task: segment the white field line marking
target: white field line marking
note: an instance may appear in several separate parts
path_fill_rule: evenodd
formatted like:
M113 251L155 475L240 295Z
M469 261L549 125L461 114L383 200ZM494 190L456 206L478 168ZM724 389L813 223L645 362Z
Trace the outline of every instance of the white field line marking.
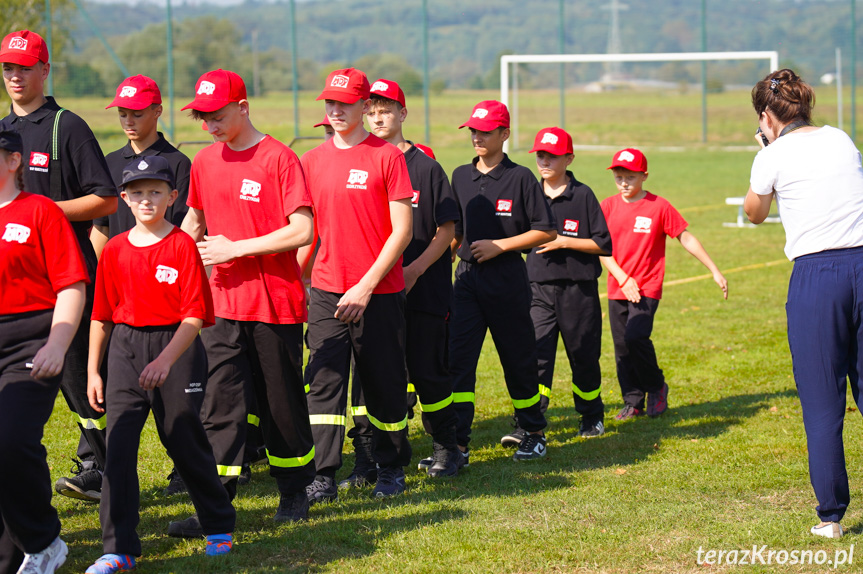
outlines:
M770 267L785 263L791 263L786 259L781 259L768 262L758 263L752 264L730 269L723 271L723 275L731 274L756 269ZM712 274L704 274L666 282L664 282L664 287L684 284L707 279L712 279ZM607 298L607 292L600 295L600 299Z

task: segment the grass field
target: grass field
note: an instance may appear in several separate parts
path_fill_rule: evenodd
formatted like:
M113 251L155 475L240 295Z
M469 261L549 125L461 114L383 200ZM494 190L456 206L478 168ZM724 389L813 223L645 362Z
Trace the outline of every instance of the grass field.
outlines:
M852 535L838 541L814 538L807 531L817 520L807 470L805 441L787 346L783 304L791 265L783 259L784 232L778 224L752 229L722 228L737 215L723 200L746 192L753 151L724 152L700 145L699 96L610 95L588 96L567 118L577 143L644 147L650 163L649 189L671 200L730 281L728 302L711 280L672 283L706 272L673 239L668 246L668 284L656 321L653 340L671 389L669 411L659 419L617 423L612 417L622 405L615 374L610 334L604 325L602 367L607 433L598 439L579 439L569 388L570 370L560 347L548 428L549 456L535 463L514 463L497 441L509 428L511 409L498 359L488 338L478 374L477 412L470 468L454 480L436 481L409 467L407 494L387 502L370 499L368 491L343 495L336 504L313 508L309 523L277 527L270 521L278 500L265 467L256 467L252 484L239 492L235 551L225 558L205 559L202 542L171 539L164 534L168 521L185 517L193 510L188 500L160 497L171 465L149 424L140 451L142 572L702 572L707 568L697 563L699 550L728 550L767 546L768 550L825 551L826 560L856 544L863 529L859 472L863 458L859 413L850 408L847 453L854 500L844 522ZM456 130L476 101L495 94L456 93L435 99L432 145L448 172L471 157L467 134ZM80 572L102 552L97 507L55 496L71 553L64 572ZM712 96L711 143L746 145L755 127L746 91ZM66 407L60 402L45 432L53 479L66 473L78 439ZM294 136L288 97L253 101L252 114L259 127L288 142ZM103 100L61 101L90 121L107 152L123 144L113 111L102 110ZM611 152L578 152L573 167L578 178L592 186L600 200L615 191L607 170ZM556 99L542 115L540 95L522 94L523 145L536 128L557 123ZM302 111L303 135L312 135L323 108L304 93ZM746 572L823 572L833 565L752 565ZM416 419L410 424L415 461L430 452L431 442ZM201 140L205 134L178 112L178 140ZM406 134L422 141L422 119L419 113L410 115ZM829 97L826 93L817 107L831 123ZM659 151L659 146L687 143L690 149L680 152ZM512 158L532 167L532 156L520 151ZM353 459L347 456L340 478L349 471ZM710 572L736 569L726 565L709 567ZM649 122L626 124L639 116Z

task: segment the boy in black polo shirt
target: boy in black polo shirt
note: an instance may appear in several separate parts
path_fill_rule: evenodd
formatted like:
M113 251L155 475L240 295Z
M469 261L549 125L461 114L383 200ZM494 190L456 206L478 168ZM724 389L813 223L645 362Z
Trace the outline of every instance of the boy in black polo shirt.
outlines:
M556 221L558 235L556 240L533 249L527 258L527 266L532 292L531 314L536 335L542 411L546 412L549 402L559 333L562 337L572 371L572 391L576 411L581 415L579 437L594 437L604 434L604 408L600 393L601 376L600 363L602 319L597 280L601 273L600 255L609 255L612 249L610 234L598 201L590 188L577 180L567 167L573 160L572 140L569 134L560 128L553 127L540 130L531 153L535 152L545 198ZM514 433L502 438L502 445L524 433L517 428Z
M509 136L509 112L504 104L491 100L476 104L470 119L459 127L469 127L477 156L472 163L457 168L452 175L452 186L460 205L461 219L456 226L456 243L460 259L455 276L450 334L449 362L458 419L457 438L459 447L467 456L475 405L476 368L487 328L491 331L502 365L507 386L514 405L518 425L527 432L514 456L514 460L528 460L545 457L546 443L543 431L547 423L541 410L534 330L530 315L531 294L525 264L520 252L550 242L556 238L554 221L536 179L529 170L512 162L503 151L503 144Z
M91 282L86 289L84 316L89 316L92 306L97 259L88 237L92 220L113 213L117 207L117 194L101 149L92 131L79 116L60 107L53 98L44 95L44 84L50 71L48 48L43 39L33 31L21 30L9 34L3 39L0 51L5 86L12 103L10 114L0 121L0 129L19 132L23 140L24 176L25 189L29 192L45 196L54 200L70 221L83 254ZM91 408L86 394L89 321L82 321L67 353L61 386L61 390L84 438L79 444L78 453L85 463L76 463L75 477L59 479L55 488L60 494L97 503L100 499L101 473L105 456L105 417Z
M158 120L162 113L162 100L159 88L155 81L146 76L137 75L124 79L117 88L115 98L105 109L116 107L121 127L129 140L125 146L106 155L105 159L114 182L118 187L122 179L123 168L132 160L157 155L167 158L176 179L176 188L179 194L177 200L168 209L165 219L179 227L187 211L186 201L188 194L191 160L167 141L158 129ZM111 215L95 219L90 237L98 257L107 240L135 227L135 218L125 202L119 202L117 210Z

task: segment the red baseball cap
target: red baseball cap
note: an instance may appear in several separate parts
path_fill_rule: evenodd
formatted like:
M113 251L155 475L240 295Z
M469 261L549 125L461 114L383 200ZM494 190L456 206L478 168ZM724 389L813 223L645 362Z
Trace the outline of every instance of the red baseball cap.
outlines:
M573 153L572 138L565 130L557 127L543 128L537 133L533 147L528 153L543 151L559 156Z
M612 165L606 169L612 169L616 167L621 167L634 172L647 172L648 167L646 158L640 150L632 148L627 148L615 154Z
M16 64L29 67L34 65L38 62L48 63L49 59L49 54L47 46L42 37L37 33L27 30L21 30L9 34L4 38L0 47L0 62Z
M115 99L105 108L120 107L135 110L142 110L153 104L161 104L162 102L160 91L155 81L148 77L143 75L135 75L127 78L120 83L116 91Z
M241 77L234 72L220 69L205 73L201 76L196 84L196 95L193 101L185 106L180 110L193 109L199 112L212 112L220 109L231 103L247 99L246 87Z
M361 99L366 100L370 97L370 88L368 80L365 74L361 71L354 68L348 68L335 70L329 74L326 80L325 87L321 94L315 100L333 100L348 104L352 104Z
M396 82L382 78L375 81L370 87L370 94L393 100L399 103L402 107L406 107L404 92Z
M314 125L313 127L327 126L331 126L330 122L327 116L325 114L323 121L320 122Z
M468 121L459 126L459 129L466 127L488 132L500 127L510 128L510 116L507 107L501 102L494 100L486 100L478 103L473 109L472 115Z
M435 155L433 151L430 147L420 144L414 143L416 144L412 144L422 152L433 159L436 159Z

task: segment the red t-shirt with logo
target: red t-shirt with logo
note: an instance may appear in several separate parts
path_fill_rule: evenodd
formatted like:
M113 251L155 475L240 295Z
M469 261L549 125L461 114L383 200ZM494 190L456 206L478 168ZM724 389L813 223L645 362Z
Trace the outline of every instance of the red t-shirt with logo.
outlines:
M337 148L331 139L303 155L302 164L308 179L321 243L312 272L312 286L333 293L343 293L358 283L376 260L392 231L389 202L412 198L414 194L403 153L395 146L369 133L363 142L347 149ZM397 293L405 288L400 258L374 290L375 294Z
M8 315L49 310L55 307L57 292L80 281L89 282L89 277L72 227L59 207L48 198L21 191L14 200L0 210L0 303L0 315Z
M125 232L110 240L104 248L98 267L92 316L93 320L124 324L135 327L163 326L174 325L187 318L202 319L205 327L214 325L213 300L203 264L194 241L189 235L175 227L168 235L153 245L141 247L135 246L128 240L129 232Z
M633 203L626 203L619 194L604 199L601 203L601 208L606 219L611 236L613 249L613 256L622 269L637 282L643 296L656 299L661 299L665 268L666 236L676 238L687 228L688 224L678 211L666 200L646 191L646 196L640 200ZM627 299L614 276L608 273L608 299Z
M188 202L189 207L204 211L208 236L222 235L233 241L263 236L284 227L288 222L287 218L301 207L312 205L302 168L296 155L289 147L266 135L263 140L247 150L234 151L221 141L203 149L196 156L192 165ZM238 258L230 262L213 266L210 278L216 316L226 319L263 322L273 324L293 324L305 322L307 315L305 294L295 250L275 254Z

